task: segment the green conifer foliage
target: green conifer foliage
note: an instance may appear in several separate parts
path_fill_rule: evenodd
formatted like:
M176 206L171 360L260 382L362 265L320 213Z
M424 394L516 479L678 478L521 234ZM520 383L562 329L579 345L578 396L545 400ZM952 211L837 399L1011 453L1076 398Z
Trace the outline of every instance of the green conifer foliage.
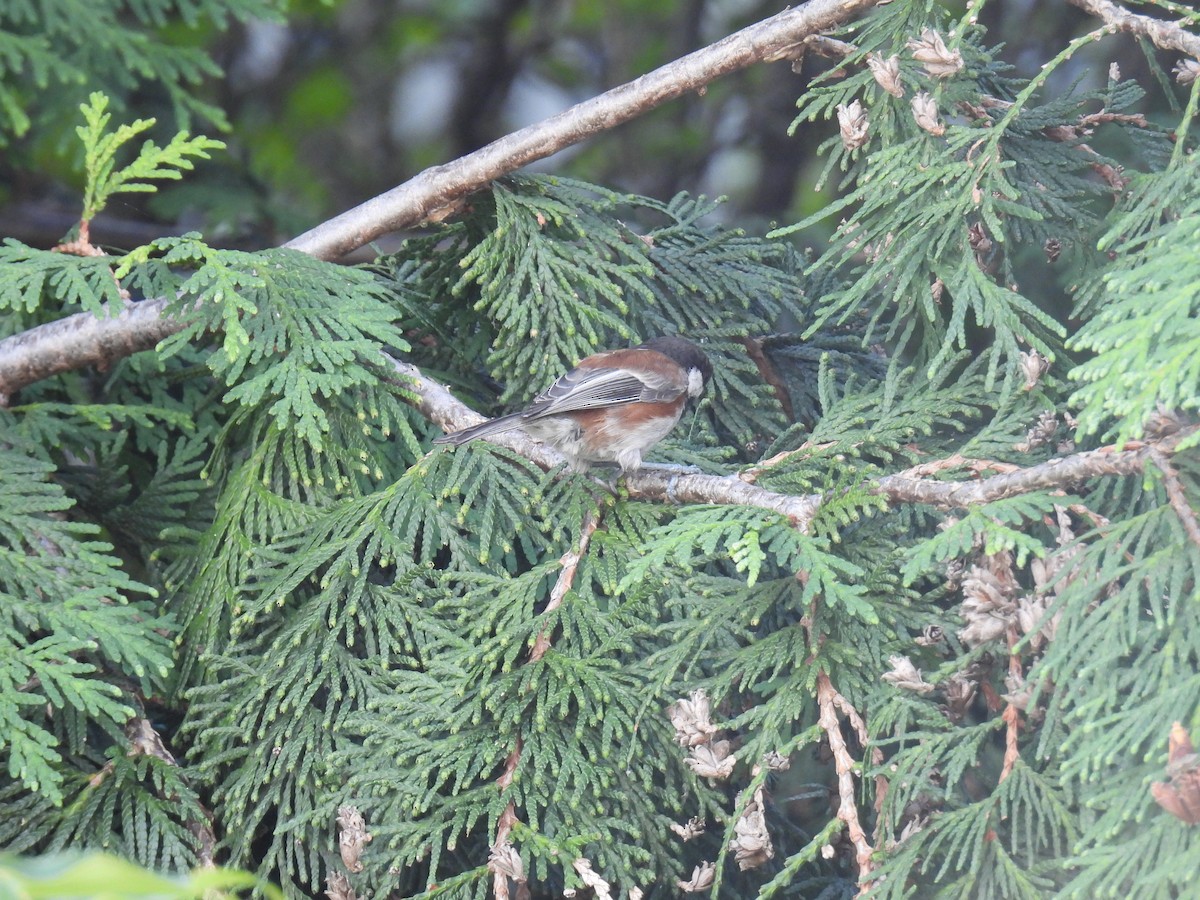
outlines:
M840 198L820 215L762 238L713 223L715 203L690 194L657 201L553 176L511 175L471 198L461 214L364 268L338 267L286 249L252 253L211 248L199 235L160 239L121 256L75 256L6 242L0 250L0 325L10 335L78 310L113 316L129 298L166 298L182 327L159 345L100 371L62 373L25 388L0 415L0 847L32 853L101 846L153 868L177 871L216 860L280 883L285 894L473 898L528 889L530 896L665 897L684 889L719 896L1178 897L1191 890L1199 839L1185 799L1200 777L1180 732L1200 733L1200 455L1197 305L1200 193L1193 152L1197 85L1169 129L1140 117L1141 88L1127 81L1050 91L1053 73L1102 34L1081 36L1027 81L1000 65L971 3L958 20L933 1L883 4L852 34L838 69L803 95L797 124L836 116L842 127L824 149ZM601 484L487 442L434 448L425 383L393 362L401 357L487 415L513 410L587 353L677 331L703 344L718 372L706 395L651 456L723 477ZM91 167L87 199L178 173L212 144L186 135L127 159L94 97L80 132ZM841 218L824 252L804 257L791 236L824 216ZM785 516L767 495L807 497L806 514ZM708 502L671 502L687 482Z

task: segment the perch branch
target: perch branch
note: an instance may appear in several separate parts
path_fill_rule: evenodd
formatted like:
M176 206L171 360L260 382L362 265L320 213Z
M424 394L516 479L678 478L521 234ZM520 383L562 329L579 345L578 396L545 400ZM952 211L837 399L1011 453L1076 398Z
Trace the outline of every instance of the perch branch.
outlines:
M820 503L820 496L792 496L769 491L746 483L736 476L676 475L643 469L625 480L630 497L665 502L746 505L781 513L802 530L806 530ZM425 416L448 432L482 422L483 418L451 394L444 386L429 378L415 366L389 357L396 370L403 378L402 387L412 395L412 402ZM489 442L508 449L547 470L566 461L557 451L528 437L519 431L511 431L488 438Z
M879 0L813 0L782 12L547 119L517 131L455 161L423 171L414 178L294 238L285 245L323 259L336 259L391 231L446 219L461 207L466 197L499 177L637 117L666 102L690 92L703 90L709 82L757 63L787 59L802 52L804 39L830 28L875 5ZM90 365L106 365L132 353L149 349L184 326L179 320L163 318L165 299L138 302L115 316L80 313L0 341L0 406L22 387L58 373Z
M1160 49L1179 52L1200 59L1200 37L1185 30L1180 24L1133 13L1111 0L1067 0L1068 3L1102 20L1115 29L1147 38Z
M929 463L879 480L873 488L892 504L917 503L948 509L986 503L1032 491L1062 489L1095 477L1138 474L1155 452L1168 456L1184 440L1200 430L1194 425L1154 442L1130 442L1122 449L1107 447L1056 458L1028 468L1002 463L951 456L945 464ZM807 531L825 498L821 494L803 495L780 494L747 482L741 474L721 476L699 474L676 475L645 468L625 479L630 497L658 502L751 506L779 513L802 531ZM402 379L402 386L410 395L410 400L427 418L449 433L485 420L414 365L387 357ZM486 439L548 470L565 461L555 450L515 430ZM976 470L999 469L999 474L975 481L938 481L917 477L914 472L934 472L960 465ZM750 470L755 481L772 461Z

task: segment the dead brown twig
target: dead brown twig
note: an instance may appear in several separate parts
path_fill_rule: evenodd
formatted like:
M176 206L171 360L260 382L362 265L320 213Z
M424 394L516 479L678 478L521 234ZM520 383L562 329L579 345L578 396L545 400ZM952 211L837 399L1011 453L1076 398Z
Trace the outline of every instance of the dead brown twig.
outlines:
M849 751L842 733L837 713L838 708L845 711L854 709L834 687L827 674L820 672L817 676L817 697L819 712L818 722L826 736L833 756L838 783L839 802L836 815L845 823L848 836L854 848L859 873L860 895L869 883L869 875L873 868L871 856L874 851L861 824L855 799L854 770L857 763ZM861 725L862 721L855 710L855 717Z
M578 565L586 552L592 536L599 526L601 519L599 514L590 510L585 516L577 546L562 555L560 559L560 573L543 614L551 612L559 607L573 584ZM530 653L529 662L540 661L551 645L551 641L549 629L544 629L539 634Z
M497 900L509 900L509 879L516 879L520 884L524 879L519 859L508 840L513 827L519 821L514 801L509 801L498 821L496 835L492 844L488 865L493 877L493 892ZM579 563L586 553L592 536L601 524L601 513L591 509L585 515L577 544L560 557L560 573L543 614L553 611L559 607L573 584ZM518 734L514 747L506 759L503 770L495 783L502 792L511 786L520 762L523 746L522 737ZM552 645L551 629L545 628L537 635L526 664L539 662Z
M1011 773L1019 758L1020 709L1009 699L1002 714L1006 727L1006 742L1002 768L999 778L1000 783ZM1021 636L1015 623L1009 625L1006 636L1009 650L1009 676L1019 682L1023 673L1019 654L1014 651Z
M762 378L772 389L784 413L789 421L794 419L794 410L790 395L784 382L775 366L766 353L761 339L751 337L741 338L741 343L745 347L747 354L757 367Z
M1188 502L1177 472L1159 447L1152 447L1149 452L1149 458L1160 472L1170 505L1178 517L1188 537L1196 546L1200 548L1200 525L1195 512Z

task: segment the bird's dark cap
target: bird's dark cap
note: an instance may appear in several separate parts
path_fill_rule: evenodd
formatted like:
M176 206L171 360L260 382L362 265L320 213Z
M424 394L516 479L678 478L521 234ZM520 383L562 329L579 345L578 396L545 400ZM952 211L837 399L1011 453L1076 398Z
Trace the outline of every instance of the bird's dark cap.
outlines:
M713 371L712 365L705 353L694 343L684 338L674 335L667 335L657 337L643 343L641 347L657 351L670 358L686 369L698 369L701 373L706 384L710 381Z

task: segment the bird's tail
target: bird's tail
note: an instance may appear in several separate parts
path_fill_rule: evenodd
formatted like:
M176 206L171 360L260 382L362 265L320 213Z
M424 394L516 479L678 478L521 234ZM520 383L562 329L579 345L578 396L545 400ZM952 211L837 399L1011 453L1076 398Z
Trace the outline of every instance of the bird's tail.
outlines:
M474 426L444 435L435 439L434 444L448 444L456 446L464 444L474 440L514 429L523 425L523 417L519 412L486 421Z

